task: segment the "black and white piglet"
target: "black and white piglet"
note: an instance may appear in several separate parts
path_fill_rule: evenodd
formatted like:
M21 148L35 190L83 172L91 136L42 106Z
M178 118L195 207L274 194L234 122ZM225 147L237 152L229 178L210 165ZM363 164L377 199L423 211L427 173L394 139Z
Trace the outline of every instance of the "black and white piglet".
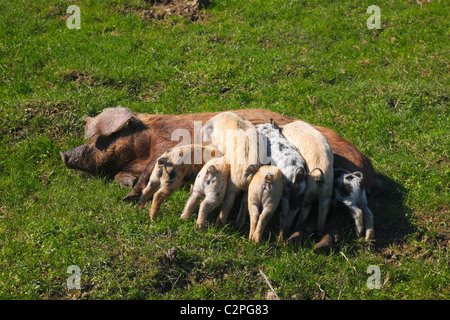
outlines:
M363 174L360 172L350 172L340 168L334 168L334 185L332 197L332 206L338 209L342 209L349 212L355 221L356 232L358 236L362 236L365 228L365 239L367 240L374 236L373 219L373 215L367 204L366 194L363 182Z

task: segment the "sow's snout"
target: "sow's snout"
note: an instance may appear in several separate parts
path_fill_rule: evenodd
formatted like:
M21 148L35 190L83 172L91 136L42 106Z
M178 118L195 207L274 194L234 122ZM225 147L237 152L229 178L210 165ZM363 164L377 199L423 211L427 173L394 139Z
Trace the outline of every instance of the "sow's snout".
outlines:
M67 168L74 169L78 169L85 170L88 168L83 168L81 164L83 163L82 159L83 157L83 153L86 148L86 144L85 146L84 144L77 147L64 152L60 150L60 155L64 164Z

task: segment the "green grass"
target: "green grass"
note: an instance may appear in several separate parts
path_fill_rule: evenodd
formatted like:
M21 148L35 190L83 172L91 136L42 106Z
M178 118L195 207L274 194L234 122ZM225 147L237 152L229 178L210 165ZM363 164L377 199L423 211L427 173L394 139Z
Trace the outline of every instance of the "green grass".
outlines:
M281 299L449 299L449 220L450 148L448 2L435 0L418 5L416 1L387 1L377 4L381 10L381 30L369 30L366 26L368 1L250 1L215 0L204 12L205 18L195 24L182 17L173 17L163 21L141 20L138 11L149 8L145 0L85 1L81 2L81 30L68 30L66 9L72 1L4 1L0 2L0 211L0 299L265 299L269 289L259 270L264 271ZM83 143L83 115L96 115L104 108L119 105L141 113L178 113L245 108L265 108L333 129L351 141L371 159L385 186L385 190L374 205L376 241L372 247L354 238L351 220L344 230L344 240L326 253L313 254L314 239L299 245L277 245L273 234L261 245L249 244L245 233L229 225L222 227L210 223L206 231L197 230L194 219L184 223L178 219L188 195L188 189L179 190L163 205L161 218L151 224L146 212L120 200L129 192L105 177L98 177L64 168L58 153ZM81 290L67 290L67 270L71 264L81 267ZM369 290L366 285L368 265L378 265L381 271L381 289Z

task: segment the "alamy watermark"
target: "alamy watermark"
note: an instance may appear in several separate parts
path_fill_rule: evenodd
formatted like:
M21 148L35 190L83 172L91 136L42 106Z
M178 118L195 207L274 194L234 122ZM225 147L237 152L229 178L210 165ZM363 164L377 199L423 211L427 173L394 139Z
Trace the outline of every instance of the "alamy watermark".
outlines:
M66 13L71 14L67 20L66 24L69 29L80 29L81 27L81 14L80 7L76 5L70 5L67 9Z
M377 289L381 289L381 271L379 266L375 265L369 265L366 271L367 274L371 274L368 278L366 282L367 288L370 290Z
M371 13L373 14L367 19L366 24L368 29L381 29L381 11L379 7L375 5L372 5L368 7L366 13L370 14Z
M67 273L72 275L68 277L68 278L66 282L68 291L69 290L78 289L81 289L81 270L79 266L75 265L70 265L67 269Z

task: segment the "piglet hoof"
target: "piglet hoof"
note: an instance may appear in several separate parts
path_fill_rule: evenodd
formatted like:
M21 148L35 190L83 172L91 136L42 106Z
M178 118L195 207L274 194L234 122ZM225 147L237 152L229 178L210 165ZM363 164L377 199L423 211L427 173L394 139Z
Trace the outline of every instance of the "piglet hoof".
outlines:
M299 231L298 231L294 233L288 238L288 242L292 243L296 243L300 242L303 238L303 234Z
M259 235L255 235L255 234L250 238L250 242L251 241L256 244L261 242L261 236Z
M205 230L205 223L197 223L197 227L201 230Z
M329 249L333 243L334 243L333 238L330 234L327 234L323 236L319 242L314 246L313 251L315 253Z
M150 219L152 222L156 220L157 218L157 213L153 212L150 212L149 215Z
M278 243L283 243L285 241L286 237L285 233L283 233L285 232L281 230L278 235L277 238L277 243L280 244Z
M139 200L137 203L137 208L139 209L143 209L145 206L145 202Z
M140 195L133 191L132 191L126 195L122 200L123 201L134 201L140 197Z
M366 229L366 233L365 240L367 241L371 240L374 236L374 231L372 229L368 229L367 231Z
M216 224L220 225L224 225L226 222L223 218L219 216L218 218L217 216L216 223Z
M333 233L331 234L335 243L336 243L340 242L341 238L340 234L337 232L335 233Z

